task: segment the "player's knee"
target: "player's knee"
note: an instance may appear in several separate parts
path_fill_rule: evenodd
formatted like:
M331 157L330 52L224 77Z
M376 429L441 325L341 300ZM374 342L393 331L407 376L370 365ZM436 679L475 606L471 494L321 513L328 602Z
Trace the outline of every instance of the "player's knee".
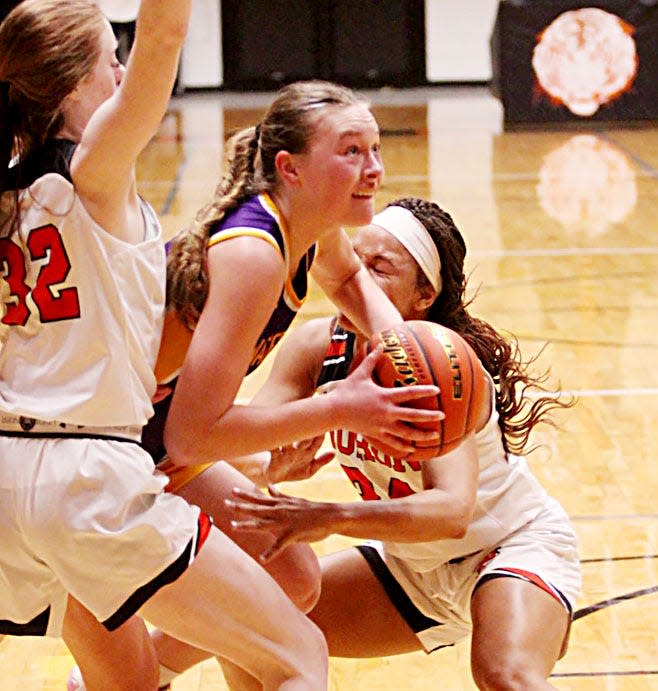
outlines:
M308 634L306 639L307 653L304 657L304 661L307 677L312 681L312 685L308 688L319 689L325 689L328 681L328 646L325 637L316 625L307 619L309 625Z
M288 682L293 682L289 688L302 689L309 691L326 691L328 683L328 650L325 638L317 626L299 612L296 620L290 619L286 637L286 660L284 665L273 665L261 666L253 675L258 678L264 688L288 688Z
M508 652L502 659L474 662L472 668L473 679L480 691L526 691L533 688L543 688L546 682L546 676L538 671L523 654L517 655Z
M298 609L305 613L311 610L319 600L321 585L321 571L318 558L309 546L300 544L288 548L282 555L277 564L273 565L272 574Z

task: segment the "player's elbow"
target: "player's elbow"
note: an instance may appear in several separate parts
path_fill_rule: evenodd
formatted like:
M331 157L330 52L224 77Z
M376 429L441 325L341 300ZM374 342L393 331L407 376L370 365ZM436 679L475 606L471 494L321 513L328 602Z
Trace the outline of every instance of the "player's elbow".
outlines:
M180 434L175 430L166 425L164 433L164 445L168 456L175 461L176 465L192 465L203 462L200 458L201 454L197 444L195 434Z
M443 536L450 539L461 539L465 537L472 519L473 513L473 505L469 502L464 501L455 503L452 508L450 515L443 525L447 534Z

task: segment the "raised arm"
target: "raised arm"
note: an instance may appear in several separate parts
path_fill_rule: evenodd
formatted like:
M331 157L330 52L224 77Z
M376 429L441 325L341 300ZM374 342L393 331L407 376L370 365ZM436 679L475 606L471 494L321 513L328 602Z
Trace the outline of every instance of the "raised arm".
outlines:
M121 235L127 219L126 214L136 211L136 193L134 181L134 166L138 156L156 132L166 111L174 84L180 52L186 35L192 0L142 0L137 21L135 39L128 65L119 87L94 113L85 128L71 164L71 173L79 195L95 220L110 232ZM106 65L100 63L98 69L106 69ZM134 207L126 212L126 207L129 203Z

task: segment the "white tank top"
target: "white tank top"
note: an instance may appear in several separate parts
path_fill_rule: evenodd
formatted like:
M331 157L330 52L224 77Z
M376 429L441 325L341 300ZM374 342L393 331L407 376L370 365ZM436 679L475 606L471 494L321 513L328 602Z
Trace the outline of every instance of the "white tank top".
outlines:
M0 343L0 411L44 420L94 426L143 425L152 414L151 400L156 384L153 369L161 336L165 294L165 254L159 222L147 202L141 201L146 229L144 241L134 245L111 236L91 218L68 180L56 173L46 173L21 193L22 220L18 235L0 239Z
M498 425L498 414L494 405L487 424L475 436L478 451L480 472L474 516L465 536L460 539L443 539L429 542L411 543L384 542L387 552L408 562L415 571L428 571L455 558L462 557L492 546L537 516L550 498L528 467L525 458L506 454L503 448L501 431ZM347 431L331 432L331 444L337 452L337 460L365 499L390 499L390 493L398 496L423 491L421 464L395 460L374 449L359 435ZM487 373L491 388L493 383Z

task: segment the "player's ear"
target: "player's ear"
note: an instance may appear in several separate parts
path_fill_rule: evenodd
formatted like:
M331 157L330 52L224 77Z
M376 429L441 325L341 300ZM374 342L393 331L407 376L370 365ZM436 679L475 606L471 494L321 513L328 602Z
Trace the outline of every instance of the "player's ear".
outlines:
M293 155L286 151L281 149L275 156L275 167L279 177L291 184L295 184L299 178L299 172Z
M418 312L423 312L429 309L439 296L441 287L439 284L439 290L438 292L428 283L417 290L417 297L414 306Z

